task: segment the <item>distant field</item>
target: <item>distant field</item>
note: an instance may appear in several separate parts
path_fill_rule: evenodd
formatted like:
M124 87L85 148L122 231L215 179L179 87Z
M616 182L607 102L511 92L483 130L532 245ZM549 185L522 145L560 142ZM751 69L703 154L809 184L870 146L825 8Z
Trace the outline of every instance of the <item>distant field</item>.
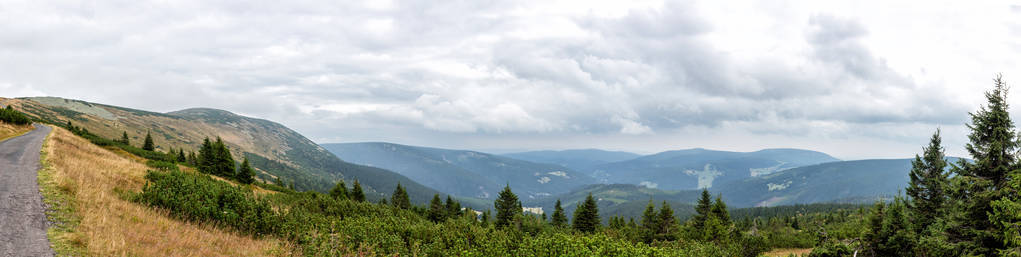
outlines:
M147 167L142 163L96 146L61 128L55 128L44 144L43 169L40 173L40 183L47 205L58 206L47 214L48 218L58 224L50 228L48 235L59 255L88 256L289 256L292 248L287 242L266 237L257 239L205 225L193 224L168 217L165 212L154 209L126 200L128 192L137 192L142 188Z

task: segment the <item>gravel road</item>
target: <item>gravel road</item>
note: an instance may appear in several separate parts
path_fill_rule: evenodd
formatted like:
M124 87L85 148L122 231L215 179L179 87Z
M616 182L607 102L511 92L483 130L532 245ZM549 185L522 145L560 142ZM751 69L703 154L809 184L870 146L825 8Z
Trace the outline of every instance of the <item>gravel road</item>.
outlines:
M48 225L44 211L45 207L37 183L37 172L40 167L40 152L43 139L47 136L52 128L42 125L35 125L36 129L24 135L0 142L0 256L54 256L46 235Z

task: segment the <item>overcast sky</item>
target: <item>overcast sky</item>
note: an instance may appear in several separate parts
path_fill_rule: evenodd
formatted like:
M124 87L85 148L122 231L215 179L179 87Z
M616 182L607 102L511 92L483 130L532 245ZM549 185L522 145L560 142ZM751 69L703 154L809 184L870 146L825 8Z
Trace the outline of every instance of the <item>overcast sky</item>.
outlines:
M696 147L744 151L782 147L816 149L844 159L908 157L918 153L936 127L942 127L949 155L962 155L969 112L978 109L994 75L1001 72L1009 83L1021 84L1021 6L1007 1L851 1L835 4L828 1L453 1L344 1L322 0L274 1L0 1L0 97L56 96L162 112L194 107L211 107L280 122L319 143L373 141L492 151L597 148L645 153ZM1021 94L1012 91L1010 102L1021 107Z

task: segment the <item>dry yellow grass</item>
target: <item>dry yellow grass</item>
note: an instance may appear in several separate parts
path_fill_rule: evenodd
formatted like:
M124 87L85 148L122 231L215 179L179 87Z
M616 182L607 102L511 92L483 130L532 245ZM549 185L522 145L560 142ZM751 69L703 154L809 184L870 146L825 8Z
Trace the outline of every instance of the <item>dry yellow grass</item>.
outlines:
M99 256L279 256L291 254L291 247L285 241L268 238L256 239L206 225L199 225L170 218L165 212L125 200L124 192L138 192L144 184L145 165L94 145L60 128L55 128L44 144L43 149L45 161L40 181L44 188L56 188L57 194L67 196L77 225L70 231L50 231L51 241L58 245L65 244L79 247L82 255ZM55 198L51 192L45 197Z
M796 249L798 248L793 248L789 249L774 249L761 255L773 257L785 257L793 255L794 256L808 256L811 252L813 248Z
M30 131L34 129L31 125L16 125L0 122L0 142L13 137L19 136Z

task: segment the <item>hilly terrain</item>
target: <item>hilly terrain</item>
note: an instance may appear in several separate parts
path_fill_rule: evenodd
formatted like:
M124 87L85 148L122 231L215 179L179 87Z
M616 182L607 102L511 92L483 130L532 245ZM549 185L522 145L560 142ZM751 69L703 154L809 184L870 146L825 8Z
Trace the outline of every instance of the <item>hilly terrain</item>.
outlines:
M795 149L768 149L752 152L734 152L699 149L669 151L645 156L630 160L610 163L595 166L590 172L596 178L610 183L634 184L670 190L691 190L701 188L711 188L722 183L765 175L792 168L839 160L824 153L814 151Z
M529 162L480 152L411 146L389 143L367 142L360 143L324 144L323 147L350 162L387 169L401 174L432 188L455 195L485 199L494 199L499 191L506 185L510 185L512 189L524 199L532 199L567 192L574 188L597 182L586 175L559 165Z
M658 209L664 200L669 203L674 211L675 217L686 218L694 213L693 205L702 191L674 191L654 189L636 185L624 184L595 184L576 189L570 192L546 198L522 201L524 208L529 208L529 212L552 214L556 201L559 200L566 213L573 213L579 204L586 199L590 192L597 201L601 218L605 221L614 216L640 218L647 205L649 200L653 200Z
M536 151L502 154L504 156L516 159L540 163L547 163L560 165L576 171L585 172L591 171L595 166L607 163L625 161L641 157L641 155L633 153L620 151L609 151L597 149L572 149L568 150L552 151L553 150L542 151Z
M293 183L298 190L328 191L339 179L347 180L349 185L357 178L367 191L366 196L372 200L379 199L392 192L398 182L406 187L414 202L424 203L434 194L439 192L396 173L378 168L347 163L300 134L280 124L271 121L237 115L223 110L200 108L187 109L168 113L160 113L53 97L12 98L0 98L0 104L10 105L34 119L55 124L65 124L70 122L104 138L118 139L126 132L132 144L139 145L147 133L151 133L158 151L167 151L171 149L182 149L187 152L197 151L204 138L222 138L238 161L247 156L258 171L258 177L269 182L279 178L286 183Z
M827 202L870 202L880 197L890 197L903 190L909 179L908 174L911 168L911 159L885 159L881 160L864 160L833 162L795 168L772 174L724 183L716 187L731 206L771 206Z

